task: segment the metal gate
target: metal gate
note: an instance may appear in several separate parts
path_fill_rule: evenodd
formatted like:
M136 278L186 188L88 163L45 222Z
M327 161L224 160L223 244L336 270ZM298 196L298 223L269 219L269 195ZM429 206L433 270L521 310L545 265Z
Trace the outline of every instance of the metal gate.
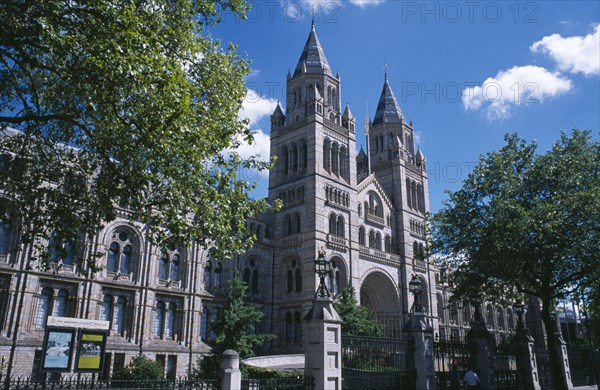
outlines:
M342 390L381 390L414 389L415 385L414 354L414 343L413 339L385 338L354 336L342 336Z

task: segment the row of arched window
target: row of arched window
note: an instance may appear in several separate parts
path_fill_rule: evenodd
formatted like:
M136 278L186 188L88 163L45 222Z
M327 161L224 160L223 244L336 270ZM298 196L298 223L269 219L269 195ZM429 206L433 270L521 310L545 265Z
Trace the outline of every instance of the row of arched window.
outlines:
M343 145L340 146L337 142L333 141L333 143L329 138L325 138L323 146L323 167L327 172L343 178L347 181L349 181L350 164L349 159L349 153L347 147Z
M292 188L279 192L278 199L282 200L284 207L295 203L299 203L304 200L305 192L304 185Z
M127 307L130 300L127 296L121 295L105 294L100 309L100 320L108 321L110 325L110 331L112 336L126 336L131 333L130 324L131 319L127 317Z
M365 246L376 249L381 250L383 249L385 252L392 253L393 251L393 244L391 236L387 235L386 234L382 241L382 235L378 230L370 229L367 237L365 226L359 226L359 244Z
M340 215L333 213L332 212L329 216L329 233L332 234L336 235L340 237L345 237L345 222L344 218L340 213Z
M251 258L247 260L247 261L243 271L242 278L248 287L248 291L255 294L259 293L259 287L260 283L259 276L259 264L255 258Z
M344 207L349 207L350 199L349 192L341 190L331 186L326 186L326 200L328 201Z
M289 214L284 216L282 230L284 238L285 237L292 235L301 233L301 218L299 213L295 213L293 214Z
M417 235L420 236L425 236L425 226L423 222L418 221L414 219L410 219L410 228L412 233Z
M70 316L72 311L69 307L69 302L72 295L70 291L66 288L57 289L50 287L43 287L38 298L37 308L34 325L38 329L44 329L49 315L62 317Z
M176 339L178 333L177 330L178 324L176 320L178 306L176 302L171 301L159 300L156 305L154 316L153 331L154 336L163 339Z
M281 160L281 165L283 174L287 175L306 170L307 166L308 153L306 141L302 141L298 146L295 142L289 146L284 146L281 148L281 152L280 156Z
M425 201L424 188L422 184L408 178L406 180L406 189L407 205L412 209L425 213Z
M206 261L204 268L203 283L205 290L217 289L221 288L222 282L222 266L220 262L214 259L210 259Z
M473 307L469 304L462 306L455 300L451 300L449 304L445 306L443 297L438 292L437 297L438 318L441 324L452 325L458 325L469 326L474 312ZM514 314L511 308L505 309L497 305L487 304L485 307L485 320L487 328L491 330L506 331L511 331L515 329L515 321Z

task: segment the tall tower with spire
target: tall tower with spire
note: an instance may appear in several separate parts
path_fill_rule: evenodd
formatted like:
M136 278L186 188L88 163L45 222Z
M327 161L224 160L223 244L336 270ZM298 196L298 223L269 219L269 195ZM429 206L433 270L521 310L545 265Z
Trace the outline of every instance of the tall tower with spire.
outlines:
M283 209L268 216L270 236L270 273L272 280L269 316L271 332L278 336L273 352L288 353L302 351L302 318L310 307L317 287L313 264L319 250L323 248L331 262L331 271L327 281L328 288L335 298L345 286L353 286L361 305L369 306L385 326L388 335L399 334L407 318L412 300L408 290L408 282L414 273L418 274L428 292L432 282L431 271L424 256L424 218L428 207L425 162L422 152L415 152L412 124L406 123L386 76L374 119L365 119L368 144L356 154L356 121L348 104L341 105L341 82L339 74L333 74L313 23L307 39L293 72L288 71L285 107L278 104L271 117L271 156L277 160L269 175L269 201L282 200ZM428 308L432 298L426 293L423 302ZM246 256L267 257L256 251Z

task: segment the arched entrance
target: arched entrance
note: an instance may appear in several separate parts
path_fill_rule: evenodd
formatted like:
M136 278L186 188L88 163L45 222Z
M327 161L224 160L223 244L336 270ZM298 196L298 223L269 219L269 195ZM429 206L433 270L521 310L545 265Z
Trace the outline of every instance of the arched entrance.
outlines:
M401 319L401 306L398 291L390 276L381 271L373 271L363 281L360 290L360 305L369 307L375 314L378 320L385 325L385 335L389 337L393 337L398 335L402 328Z

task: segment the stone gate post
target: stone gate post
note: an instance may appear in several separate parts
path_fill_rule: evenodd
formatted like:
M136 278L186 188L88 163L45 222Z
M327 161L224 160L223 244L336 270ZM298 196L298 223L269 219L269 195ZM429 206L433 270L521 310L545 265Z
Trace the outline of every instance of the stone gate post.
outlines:
M534 339L522 325L522 320L517 328L516 334L517 350L516 359L519 376L524 390L541 390L536 359L534 345Z
M411 335L414 340L414 366L416 374L416 379L415 388L419 390L435 390L435 384L434 346L433 329L429 323L425 312L412 312L404 331Z
M222 371L221 388L224 390L241 390L241 373L239 369L239 355L236 351L232 350L227 350L223 352L221 358L221 362L220 366Z
M314 390L337 390L342 388L341 345L341 325L342 321L340 317L333 307L331 297L316 297L311 309L304 318L305 336L305 378L314 377Z
M480 386L482 390L496 390L496 385L494 363L494 341L486 326L481 314L480 307L480 303L475 303L475 311L471 327L467 335L470 344L472 349L472 358L470 364L476 367L470 367L476 369L480 380Z

